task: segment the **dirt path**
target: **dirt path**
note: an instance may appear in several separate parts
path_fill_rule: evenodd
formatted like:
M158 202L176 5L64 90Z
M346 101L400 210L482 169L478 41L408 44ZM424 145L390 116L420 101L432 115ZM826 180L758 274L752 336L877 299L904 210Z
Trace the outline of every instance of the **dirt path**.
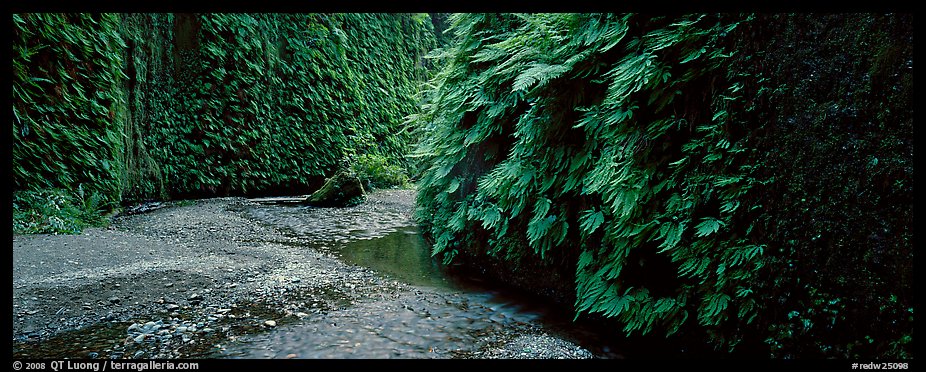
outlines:
M13 236L13 356L37 358L545 358L579 358L592 356L586 350L546 333L541 325L530 318L501 314L467 294L407 284L362 267L344 263L328 250L331 245L382 236L411 223L414 191L390 190L376 192L361 206L336 209L306 209L311 224L284 224L285 215L273 215L244 198L220 198L195 201L192 205L174 205L143 214L120 217L107 229L88 229L81 235L43 235Z

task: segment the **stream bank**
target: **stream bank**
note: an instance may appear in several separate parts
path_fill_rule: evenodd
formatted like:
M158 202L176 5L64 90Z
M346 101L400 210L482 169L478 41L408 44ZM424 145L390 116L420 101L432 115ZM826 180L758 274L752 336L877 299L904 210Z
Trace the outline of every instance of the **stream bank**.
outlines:
M78 235L14 235L13 240L13 355L18 358L592 358L593 353L548 331L538 315L494 302L490 296L389 274L350 262L342 253L345 246L411 232L414 190L382 190L372 193L364 204L347 208L324 208L267 206L242 198L217 198L177 203L145 213L119 217L107 228L91 228Z

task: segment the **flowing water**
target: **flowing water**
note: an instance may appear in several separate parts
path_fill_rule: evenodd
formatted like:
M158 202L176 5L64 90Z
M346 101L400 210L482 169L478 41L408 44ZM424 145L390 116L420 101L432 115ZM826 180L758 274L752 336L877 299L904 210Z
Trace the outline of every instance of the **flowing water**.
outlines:
M219 357L276 358L295 355L301 358L442 358L469 355L491 343L503 342L514 333L545 332L581 345L599 357L622 357L611 344L595 331L572 322L571 315L552 305L513 290L500 289L498 283L485 283L476 278L450 274L430 256L430 247L420 235L409 214L396 211L389 205L373 204L358 209L331 209L274 205L255 205L246 207L242 212L250 218L286 231L312 243L312 248L329 252L348 263L369 268L391 279L420 287L420 291L373 298L271 332L254 335L237 346L224 351Z

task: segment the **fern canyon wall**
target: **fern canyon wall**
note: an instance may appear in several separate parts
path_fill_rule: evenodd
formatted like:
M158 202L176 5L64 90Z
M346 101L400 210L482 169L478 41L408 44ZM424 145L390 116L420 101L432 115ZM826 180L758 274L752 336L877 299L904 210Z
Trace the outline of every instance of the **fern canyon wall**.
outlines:
M425 111L417 118L424 133L418 151L428 166L419 183L417 217L433 243L433 253L447 263L469 263L492 275L574 307L576 317L604 320L617 333L701 342L716 349L771 357L911 357L913 324L912 259L913 146L912 15L699 15L658 17L634 15L548 14L463 14L450 18L453 39L440 57L446 63L433 82Z
M423 56L436 45L433 27L426 14L25 14L13 16L13 191L81 190L77 198L111 206L145 200L196 196L304 193L312 191L346 159L371 153L404 164L409 133L402 122L417 104L414 95L427 74Z
M436 260L541 295L612 335L654 344L674 343L711 353L779 358L913 358L913 15L898 14L476 14L271 14L74 14L32 13L12 15L12 135L13 229L15 233L74 233L100 224L124 207L152 200L309 194L347 164L394 170L395 183L412 178L417 191L415 219Z

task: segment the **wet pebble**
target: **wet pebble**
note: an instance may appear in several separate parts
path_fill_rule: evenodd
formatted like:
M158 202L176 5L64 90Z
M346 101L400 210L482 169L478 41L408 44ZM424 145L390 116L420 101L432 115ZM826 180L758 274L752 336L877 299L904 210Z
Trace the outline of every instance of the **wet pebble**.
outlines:
M156 322L150 321L141 326L141 331L144 333L153 333L160 329L163 323L160 321Z
M385 284L398 287L400 282L386 283L382 280L368 278L374 271L352 267L320 267L311 271L259 270L235 268L245 275L222 276L204 281L166 283L169 279L165 277L156 284L173 288L151 296L146 309L160 310L149 314L139 313L131 306L114 306L109 309L119 312L122 320L135 319L127 331L126 344L114 345L113 350L101 351L95 355L85 349L77 357L121 358L124 352L126 357L143 358L190 358L188 344L202 343L194 349L212 347L217 340L235 340L238 333L286 333L284 328L276 331L277 322L267 318L280 318L282 322L288 316L318 318L319 325L326 323L339 328L331 332L341 335L348 335L360 330L351 329L351 322L337 316L342 309L349 306L315 293L304 295L300 291L306 289L311 293L321 283L332 284L337 295L361 296ZM584 357L581 350L533 338L527 338L513 342L506 340L487 342L486 349L497 345L509 350L480 354L475 357L538 358ZM389 302L407 289L393 287L382 299L392 305L388 310L393 311L404 308L402 319L418 321L419 317L441 319L442 314L415 301L404 306L399 300ZM103 293L83 304L85 308L108 307L106 294L110 294L109 303L125 305L147 297L148 293L122 292ZM276 314L257 311L244 304L243 300L255 300L277 310ZM288 358L309 357L314 354L289 354L278 349L267 356L278 358L284 355ZM361 352L360 345L352 342L340 348L344 351ZM363 325L368 332L383 333L384 326ZM235 321L232 311L235 306L225 301L232 299L243 303L234 311L239 314ZM402 340L418 340L420 332L409 332ZM448 350L434 345L433 350L441 356L448 356ZM160 318L164 321L141 321L141 316ZM315 255L316 260L326 259L325 266L332 257ZM204 296L208 294L213 305L205 306ZM335 314L333 318L319 317L313 314ZM255 285L243 283L245 278L250 282L259 282ZM178 311L185 308L182 321ZM377 315L364 314L366 320ZM287 298L295 292L298 299ZM312 325L312 321L303 321L304 325ZM312 266L317 262L305 260ZM227 290L238 286L238 291ZM211 293L207 288L217 288ZM225 348L215 344L221 351ZM13 309L18 314L23 310Z

